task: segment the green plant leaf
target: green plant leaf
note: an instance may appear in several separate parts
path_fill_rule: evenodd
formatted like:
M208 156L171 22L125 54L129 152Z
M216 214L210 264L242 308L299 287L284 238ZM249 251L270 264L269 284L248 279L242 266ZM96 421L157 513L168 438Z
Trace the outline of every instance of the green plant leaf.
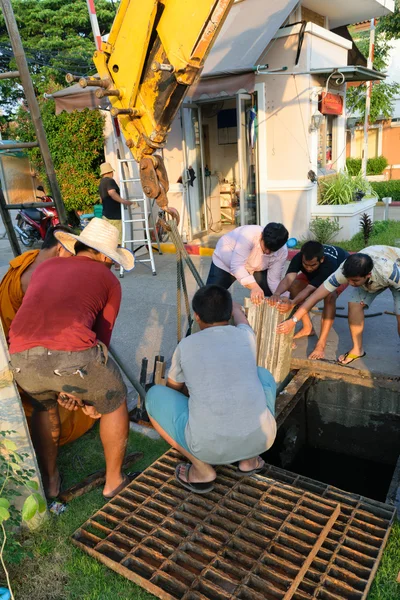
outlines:
M36 493L34 493L33 496L35 499L35 500L37 503L39 513L41 513L45 512L46 508L46 503L42 496L40 494Z
M5 508L1 506L0 507L0 523L10 518L10 514L8 510Z
M35 515L38 509L38 503L36 499L34 494L31 494L31 495L27 497L24 503L22 510L22 518L24 521L28 521L32 519Z
M10 502L5 498L1 498L0 496L0 507L2 507L6 509L8 509L10 505Z
M17 448L16 444L12 441L7 439L2 441L2 445L8 450L11 451L15 451Z
M38 483L36 481L32 480L31 480L27 482L27 486L32 489L36 491L40 490L39 489Z

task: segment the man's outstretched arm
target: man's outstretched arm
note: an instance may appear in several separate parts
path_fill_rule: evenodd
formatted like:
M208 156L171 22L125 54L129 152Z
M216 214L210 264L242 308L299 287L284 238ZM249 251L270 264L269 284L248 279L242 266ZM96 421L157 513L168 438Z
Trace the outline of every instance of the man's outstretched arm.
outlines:
M278 326L277 331L284 334L290 333L295 326L297 321L301 319L306 314L320 301L327 297L331 293L329 289L328 291L323 283L314 293L310 295L308 299L303 303L291 318L285 321Z

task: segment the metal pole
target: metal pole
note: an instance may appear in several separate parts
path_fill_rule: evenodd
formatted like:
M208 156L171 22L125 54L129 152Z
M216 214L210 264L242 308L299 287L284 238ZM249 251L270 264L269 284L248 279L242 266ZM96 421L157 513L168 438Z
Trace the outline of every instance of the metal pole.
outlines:
M62 199L49 149L45 132L42 121L39 106L35 94L26 59L18 29L10 0L0 0L4 18L10 39L25 95L41 152L44 162L47 176L59 217L61 223L67 224L67 217L65 207Z
M95 0L86 0L88 9L91 26L96 48L99 51L101 51L101 46L102 42L97 16L95 5ZM124 157L125 155L124 149L122 145L121 137L119 131L119 126L117 117L111 117L113 129L113 137L114 145L116 153L117 160ZM129 172L129 165L128 170Z
M372 82L371 80L367 82L366 99L365 111L364 130L364 136L362 158L362 173L365 178L367 171L368 149L368 137L369 123L372 87ZM370 70L373 68L374 53L375 31L375 19L373 18L370 25L370 35L369 54L367 66Z
M94 0L86 0L88 8L90 21L96 47L97 50L101 50L101 44L102 42L95 7Z
M14 256L17 256L21 254L21 251L16 233L13 227L11 219L6 203L4 195L2 190L0 188L0 212L8 237Z

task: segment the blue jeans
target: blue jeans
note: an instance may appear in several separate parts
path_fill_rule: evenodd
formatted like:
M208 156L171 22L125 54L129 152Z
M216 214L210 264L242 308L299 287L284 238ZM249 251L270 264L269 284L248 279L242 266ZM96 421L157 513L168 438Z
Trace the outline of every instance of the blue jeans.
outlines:
M212 284L219 285L225 289L229 289L236 280L236 278L228 272L222 269L217 266L212 262L206 283L207 286ZM268 269L263 271L255 271L253 274L257 284L260 286L266 296L271 296L272 294L267 281L267 277Z
M189 416L187 396L176 390L162 385L155 385L148 390L146 397L146 408L148 413L172 439L184 449L190 453L185 437L185 431ZM267 407L274 417L275 413L276 389L276 384L272 375L269 371L261 367L257 367L258 376L264 391Z

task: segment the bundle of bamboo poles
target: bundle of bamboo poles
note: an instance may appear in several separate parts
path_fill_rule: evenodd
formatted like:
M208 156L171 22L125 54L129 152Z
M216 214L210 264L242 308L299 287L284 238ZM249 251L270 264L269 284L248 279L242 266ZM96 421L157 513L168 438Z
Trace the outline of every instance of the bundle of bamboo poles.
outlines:
M277 384L278 390L290 372L290 367L292 351L293 333L285 335L277 333L277 328L280 323L288 318L289 313L281 313L274 307L265 302L259 305L254 305L246 297L245 306L249 322L256 334L257 352L257 365L265 368L271 372Z

